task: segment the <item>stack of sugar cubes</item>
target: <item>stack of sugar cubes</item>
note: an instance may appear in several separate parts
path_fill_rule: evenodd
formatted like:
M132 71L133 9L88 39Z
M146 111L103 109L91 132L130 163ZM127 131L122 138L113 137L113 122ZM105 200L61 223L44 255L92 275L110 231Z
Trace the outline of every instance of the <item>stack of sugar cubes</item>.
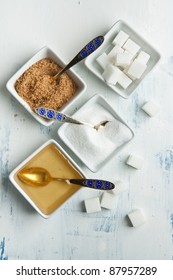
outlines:
M127 33L121 30L116 36L112 42L114 46L111 51L107 54L106 52L102 53L96 60L99 64L103 70L102 76L106 82L112 85L116 85L118 83L125 90L131 83L137 79L141 79L141 78L147 67L147 64L150 58L149 54L143 51L139 45L131 39Z

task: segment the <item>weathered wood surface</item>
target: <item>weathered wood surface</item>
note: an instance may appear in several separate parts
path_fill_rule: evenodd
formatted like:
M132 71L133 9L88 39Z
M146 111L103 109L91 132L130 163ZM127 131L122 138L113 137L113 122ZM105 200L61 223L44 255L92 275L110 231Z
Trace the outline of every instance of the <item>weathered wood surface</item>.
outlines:
M91 1L83 0L40 0L36 1L8 0L4 1L0 0L0 62L1 66L0 83L0 210L0 259L148 259L172 259L173 255L173 112L172 108L173 96L173 21L172 12L173 4L171 0L130 0L95 0ZM68 113L72 113L91 96L98 93L104 96L107 100L128 123L135 130L135 139L128 145L101 170L97 174L93 174L79 163L88 176L122 180L127 190L117 199L117 205L113 211L103 210L99 213L88 215L84 211L83 199L101 194L94 191L84 189L79 192L60 208L58 212L46 221L38 215L11 184L8 178L9 173L14 168L39 146L47 140L51 138L59 141L57 134L58 124L45 128L36 122L7 91L5 87L6 82L18 68L43 46L47 45L61 55L67 63L73 57L86 42L96 35L105 33L119 19L123 19L136 29L143 36L161 52L162 59L159 65L146 79L129 99L125 100L114 93L90 73L82 63L73 67L87 83L87 91L74 107L69 109ZM137 208L142 209L146 216L147 221L145 225L135 229L129 226L126 216L131 210ZM142 170L137 171L125 165L126 159L131 152L144 157L144 165ZM141 106L148 100L153 100L160 106L160 113L154 118L150 118L141 110Z

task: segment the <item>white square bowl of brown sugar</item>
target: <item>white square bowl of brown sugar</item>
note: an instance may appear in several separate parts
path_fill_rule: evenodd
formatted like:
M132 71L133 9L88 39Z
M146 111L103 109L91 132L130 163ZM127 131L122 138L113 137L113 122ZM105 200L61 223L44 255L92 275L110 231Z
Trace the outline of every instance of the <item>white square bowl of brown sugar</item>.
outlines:
M6 85L8 90L18 101L37 121L46 126L49 126L55 121L51 120L44 119L35 113L35 108L40 107L44 107L57 110L63 112L68 108L74 104L77 99L85 92L86 88L86 84L74 71L70 69L60 77L58 81L51 79L51 76L53 76L58 72L65 66L64 62L59 58L57 54L47 47L43 47L16 72L8 81Z

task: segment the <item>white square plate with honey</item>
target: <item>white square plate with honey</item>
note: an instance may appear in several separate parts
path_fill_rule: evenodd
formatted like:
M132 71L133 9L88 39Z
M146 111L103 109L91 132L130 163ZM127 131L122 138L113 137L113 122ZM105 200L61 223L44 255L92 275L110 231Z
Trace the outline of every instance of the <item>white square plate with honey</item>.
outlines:
M40 167L44 168L49 172L52 177L67 178L73 178L77 179L86 178L83 172L57 142L51 139L45 143L34 152L18 166L10 173L9 178L12 183L24 197L35 209L42 217L47 218L54 212L67 200L81 188L81 186L73 185L68 184L64 182L51 181L48 185L44 186L31 186L21 181L18 177L19 171L32 167Z

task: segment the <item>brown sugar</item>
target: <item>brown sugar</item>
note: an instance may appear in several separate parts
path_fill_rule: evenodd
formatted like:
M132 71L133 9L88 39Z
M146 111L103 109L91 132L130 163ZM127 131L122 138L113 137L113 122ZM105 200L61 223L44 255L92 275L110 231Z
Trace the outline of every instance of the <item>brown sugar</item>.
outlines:
M60 109L71 97L75 94L77 87L75 83L67 73L61 74L59 81L51 79L51 75L52 77L62 69L52 60L47 58L41 60L34 64L23 73L15 83L15 88L18 94L28 103L32 110L39 107L44 107L56 110Z

